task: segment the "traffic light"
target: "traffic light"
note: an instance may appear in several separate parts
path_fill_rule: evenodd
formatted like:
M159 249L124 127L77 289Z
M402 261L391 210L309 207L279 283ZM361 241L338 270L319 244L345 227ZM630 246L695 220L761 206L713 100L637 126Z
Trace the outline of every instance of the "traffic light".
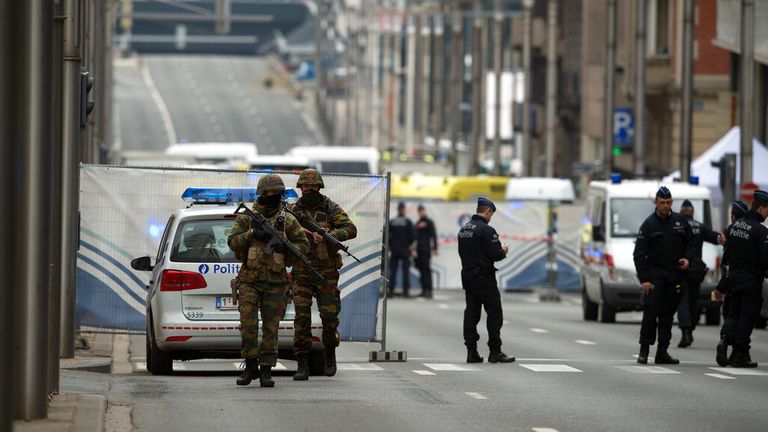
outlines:
M89 114L93 111L95 103L92 97L91 93L94 83L94 78L90 76L89 71L82 70L80 78L80 124L81 128L86 128Z
M614 147L613 146L612 153L614 156L618 156L622 154L622 149L619 147Z

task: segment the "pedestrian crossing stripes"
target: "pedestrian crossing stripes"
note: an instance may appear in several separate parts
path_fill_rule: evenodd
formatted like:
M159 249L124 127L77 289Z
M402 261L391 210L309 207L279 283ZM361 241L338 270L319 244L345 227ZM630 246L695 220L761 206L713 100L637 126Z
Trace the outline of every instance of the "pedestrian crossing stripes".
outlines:
M460 364L442 363L424 363L424 367L425 366L435 371L479 371L480 369L473 367Z
M337 370L344 371L380 371L384 369L376 364L365 364L343 363L337 363Z
M465 392L466 395L474 399L481 400L487 400L488 398L479 393L475 392Z
M726 380L735 380L736 378L732 376L730 376L714 373L707 373L706 376L709 376L715 378Z
M662 367L656 366L617 366L617 368L623 370L634 373L649 374L677 374L681 373L681 372Z
M768 373L753 369L728 368L718 367L710 367L709 369L725 373L732 375L743 376L768 376Z
M520 366L535 372L575 372L579 373L583 371L567 365L563 364L521 364Z
M414 370L411 372L424 376L435 376L436 374L430 371L424 370Z

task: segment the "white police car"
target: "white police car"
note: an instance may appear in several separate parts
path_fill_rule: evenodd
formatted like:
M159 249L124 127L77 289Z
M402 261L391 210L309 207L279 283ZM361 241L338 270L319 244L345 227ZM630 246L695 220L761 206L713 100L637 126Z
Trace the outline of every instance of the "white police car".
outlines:
M171 374L174 360L187 360L205 358L240 358L239 310L233 303L229 281L235 277L241 265L227 245L227 238L235 218L235 203L253 201L257 198L255 189L189 188L182 196L190 205L173 213L167 222L154 263L149 255L135 259L130 263L133 269L152 272L146 302L147 332L146 343L147 369L154 375ZM289 302L278 332L278 357L286 359L293 359L294 305ZM310 355L310 374L322 374L324 365L323 347L321 340L322 326L318 314L313 311L312 322L313 349ZM288 189L284 196L289 199L298 197L293 189Z

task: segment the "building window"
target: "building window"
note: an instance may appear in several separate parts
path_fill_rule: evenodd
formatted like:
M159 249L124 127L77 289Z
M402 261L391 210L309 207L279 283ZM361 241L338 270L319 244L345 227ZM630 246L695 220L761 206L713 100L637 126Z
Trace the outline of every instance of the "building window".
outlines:
M647 53L648 57L668 57L670 53L672 20L671 0L647 0L647 6L648 10L647 17Z

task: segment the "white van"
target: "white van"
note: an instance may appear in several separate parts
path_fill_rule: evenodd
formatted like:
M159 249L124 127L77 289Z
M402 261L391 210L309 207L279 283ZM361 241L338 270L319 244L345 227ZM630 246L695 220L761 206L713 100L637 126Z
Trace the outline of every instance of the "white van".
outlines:
M317 164L302 156L276 155L260 155L250 158L247 162L248 170L255 171L277 171L298 173L308 168L318 168Z
M197 163L216 165L230 165L245 162L251 158L256 157L258 153L256 145L252 143L182 143L169 146L166 150L166 155L193 157Z
M562 203L573 203L575 199L575 192L571 180L567 179L539 177L521 177L517 178L510 178L507 185L505 197L507 201L516 200L525 200L546 201L553 200Z
M302 156L318 164L318 168L321 172L326 173L367 174L378 174L379 170L378 166L380 156L378 151L374 147L348 146L299 146L289 150L286 154L294 156Z
M584 320L597 320L599 315L601 322L615 322L617 312L641 309L640 297L641 293L640 283L636 275L633 257L636 235L642 223L654 210L655 193L662 184L657 181L624 181L614 177L611 181L592 181L589 186L581 245L581 283L583 314ZM719 274L719 259L720 247L705 242L702 251L702 258L709 270L701 286L699 307L705 311L707 325L719 325L720 317L719 303L710 301L710 292L716 285ZM694 205L694 218L711 228L710 192L706 187L682 183L664 184L670 189L673 199L673 211L678 211L684 199L688 199Z

